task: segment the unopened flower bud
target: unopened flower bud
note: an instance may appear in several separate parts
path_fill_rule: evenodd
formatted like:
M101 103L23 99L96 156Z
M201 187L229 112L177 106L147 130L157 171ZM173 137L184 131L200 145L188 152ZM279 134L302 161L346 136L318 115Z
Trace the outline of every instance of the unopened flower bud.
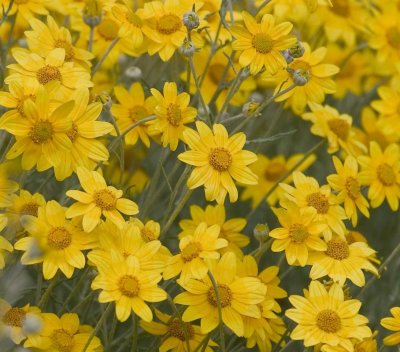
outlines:
M22 329L23 327L23 330L26 335L33 334L37 333L41 331L43 326L43 323L41 319L37 314L31 313L27 313L24 319Z
M254 101L250 101L243 105L242 111L246 118L247 117L248 117L254 114L254 113L260 105L258 102Z
M291 56L291 55L288 49L281 51L281 53L288 65L289 64L295 59Z
M103 104L103 109L107 111L109 111L111 108L112 104L112 100L109 94L105 91L104 91L97 95L95 100Z
M301 42L299 41L297 41L297 42L294 46L289 49L288 48L288 52L292 58L299 58L303 56L305 51L305 49Z
M302 69L297 69L295 70L288 68L289 73L290 73L294 84L298 86L303 86L307 84L309 82L310 78L310 74L308 70Z
M197 28L199 25L199 18L197 14L193 11L189 11L189 12L184 13L183 18L183 22L189 31L190 30Z
M179 52L184 56L189 57L193 55L196 50L195 46L194 46L193 42L189 41L190 40L185 39L183 43L179 48Z
M102 11L101 6L98 1L99 0L89 0L84 10L83 17L85 23L90 27L96 27L101 21L102 15Z
M269 228L267 224L257 224L254 229L253 232L254 237L261 243L267 242L269 233Z
M141 79L143 74L142 75L142 71L139 67L135 66L129 66L125 71L125 75L130 78L137 81Z

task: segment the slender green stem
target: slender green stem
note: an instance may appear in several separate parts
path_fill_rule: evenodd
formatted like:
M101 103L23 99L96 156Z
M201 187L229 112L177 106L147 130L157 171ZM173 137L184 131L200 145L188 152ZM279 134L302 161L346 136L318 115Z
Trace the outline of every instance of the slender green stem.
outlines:
M117 319L115 314L114 313L112 323L110 331L108 335L108 342L105 346L105 351L109 351L111 349L109 349L112 345L118 323Z
M92 76L99 70L102 64L114 47L118 42L121 39L118 37L116 37L110 44L109 46L100 59L96 65L93 69L91 73Z
M210 334L207 334L195 349L193 352L197 352L202 348L201 352L202 351L203 352L206 347L207 347L208 343L208 342L210 339Z
M94 31L95 26L94 28L94 26L90 26L89 38L87 50L91 52L92 50L93 45Z
M138 334L139 320L136 314L133 314L132 318L133 324L133 330L132 339L131 352L136 352L137 350L138 338Z
M14 1L15 0L10 0L9 4L7 8L3 13L3 16L0 21L0 26L6 21L13 5Z
M43 276L42 272L41 265L37 265L37 269L38 273L36 291L36 297L35 299L36 305L38 304L41 297L41 293L43 284Z
M225 346L225 341L224 326L222 318L222 311L221 298L218 285L214 277L210 271L209 270L208 275L211 281L216 297L218 310L219 322L219 328L220 346L220 350L224 352L226 351Z
M13 135L11 138L10 136L9 142L8 142L6 147L1 157L0 162L1 163L3 162L6 157L6 156L8 152L11 148L14 142L15 142L15 138Z
M287 327L284 333L281 337L279 341L277 343L272 351L273 352L277 352L281 345L284 341L287 336L289 336L290 331L293 325L293 324L291 321L287 326ZM280 350L278 351L280 352L284 351L282 350L284 349ZM289 343L288 344L283 347L286 348L286 347ZM291 342L293 341L292 339Z
M256 10L256 14L257 14L267 5L272 1L270 0L265 0Z
M82 351L82 352L86 352L91 343L91 342L100 329L103 322L105 320L112 309L113 305L112 303L109 303L106 308L104 312L102 314L95 327L89 337Z
M47 302L53 289L57 283L57 281L59 276L59 272L56 272L58 273L54 276L49 285L40 299L38 303L38 307L42 309L43 309Z

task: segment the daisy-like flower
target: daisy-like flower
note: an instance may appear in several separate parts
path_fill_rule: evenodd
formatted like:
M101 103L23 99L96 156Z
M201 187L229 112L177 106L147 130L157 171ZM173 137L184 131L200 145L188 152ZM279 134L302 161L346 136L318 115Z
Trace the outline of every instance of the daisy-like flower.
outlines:
M97 267L99 273L93 281L91 286L93 290L101 289L99 296L99 303L115 302L117 319L122 322L128 319L132 311L145 321L151 321L153 318L153 314L150 308L145 302L160 302L167 298L166 292L156 285L161 279L160 273L156 271L140 271L138 261L134 256L129 256L121 262L120 257L110 259Z
M330 187L327 185L319 186L317 180L312 177L307 177L302 173L298 171L293 173L293 178L295 187L285 184L279 184L286 191L285 196L289 201L293 202L302 210L312 209L317 215L315 219L316 222L326 224L327 226L323 233L326 240L329 240L332 236L332 232L335 232L344 238L345 232L345 227L343 221L346 217L344 210L338 203L336 196L331 191ZM288 205L286 198L281 201L283 207L287 208L290 207L290 202Z
M377 352L378 350L377 344L376 337L377 332L375 332L372 337L366 338L361 341L354 339L353 338L352 342L354 346L354 352ZM321 348L321 352L347 352L347 351L344 347L338 346L323 345Z
M179 94L178 95L176 82L165 82L163 89L163 94L156 89L152 88L151 92L156 101L154 108L154 112L157 117L157 119L152 122L149 128L149 134L161 134L161 140L163 147L170 146L171 150L176 150L179 140L183 138L184 131L189 129L186 124L193 122L197 114L197 110L195 108L188 106L190 101L190 95L184 92Z
M6 155L7 159L14 159L22 154L22 159L21 164L23 169L28 170L36 166L39 172L59 164L64 161L61 159L62 151L70 151L72 144L67 134L72 126L72 122L69 116L74 105L73 101L66 102L56 108L55 110L50 108L50 99L51 97L45 88L41 87L37 90L35 102L29 99L24 101L24 113L26 117L23 120L16 115L12 118L8 118L4 121L0 120L0 127L16 137L16 141Z
M2 236L0 234L0 270L4 268L5 266L4 251L11 252L13 251L13 247L9 241ZM7 224L7 217L1 214L0 219L0 232L4 229Z
M177 318L164 313L156 309L155 310L155 315L161 321L156 323L155 321L149 322L141 321L140 326L150 334L163 337L161 345L159 347L159 352L176 351L186 351L187 347L187 337L190 349L193 351L200 346L204 338L204 334L202 334L199 326L187 322L183 323ZM213 352L212 346L217 346L215 342L209 339L204 351L209 352Z
M180 280L185 283L188 279L193 278L201 280L207 275L208 267L204 259L219 259L220 257L219 249L226 247L228 243L225 239L219 238L220 227L217 225L213 225L209 227L203 222L197 226L192 235L185 236L180 240L179 245L180 253L170 258L167 266L164 271L163 275L164 279L169 279L180 274Z
M326 224L315 222L317 215L313 209L306 209L303 211L296 207L287 209L281 208L272 210L278 218L280 223L283 227L277 228L270 231L269 235L275 239L271 246L272 251L277 252L285 251L286 258L289 265L295 265L306 266L310 251L323 251L327 249L326 243L320 237L327 226Z
M365 150L365 146L355 138L355 132L352 126L352 117L347 114L341 114L334 108L313 103L309 103L312 112L306 113L302 115L303 119L311 121L313 124L311 128L311 132L316 135L326 138L328 141L328 153L336 153L341 148L348 153L354 155L358 155L360 150Z
M249 184L257 184L257 176L246 166L258 160L256 155L250 151L242 150L246 140L245 134L240 132L229 137L226 128L221 124L213 124L213 131L203 122L197 121L196 125L198 132L190 129L184 132L184 138L191 150L179 154L178 159L195 167L186 183L191 190L204 184L206 199L210 201L215 200L222 205L228 192L229 196L231 202L236 202L238 198L238 192L233 179L244 185Z
M388 317L381 319L381 325L385 328L391 331L395 332L390 335L386 336L383 341L385 345L391 346L400 344L400 307L394 307L390 309L392 316L393 317Z
M28 21L36 16L41 15L48 15L48 11L45 6L47 5L45 0L27 0L25 1L13 1L11 9L8 16L14 15L21 16L24 21ZM1 2L2 8L7 9L11 1L12 0L2 0Z
M143 43L143 30L142 32L143 21L137 13L133 11L125 4L116 4L111 8L111 12L116 21L119 25L118 36L122 38L127 38L132 44L133 49L139 48Z
M297 40L295 36L289 34L294 26L288 22L276 24L273 16L269 14L263 15L261 23L257 23L254 17L248 13L243 11L242 16L244 21L245 27L240 25L233 26L231 29L232 34L236 37L232 44L233 49L241 52L239 62L242 67L249 67L251 74L256 74L264 68L272 75L287 66L286 61L281 52L293 46Z
M82 225L85 232L91 232L98 224L102 215L116 224L121 229L124 223L124 219L121 214L132 215L137 214L139 210L137 204L130 200L122 197L123 191L107 185L105 179L96 171L90 171L82 167L78 167L77 174L80 184L84 191L74 190L67 191L66 195L77 201L68 208L67 217L71 218L83 215Z
M136 82L131 85L129 92L123 87L121 86L114 87L114 93L119 103L120 104L113 104L111 108L111 112L116 119L119 128L122 133L134 123L152 115L155 103L154 97L145 97L142 85L138 82ZM141 124L136 127L125 135L125 141L127 145L135 145L139 139L141 140L146 147L150 147L150 140L148 134L148 124Z
M266 291L266 287L259 279L252 277L237 277L237 260L233 253L229 252L224 254L218 262L212 262L210 270L216 282L219 293L221 310L223 323L229 328L238 336L244 336L244 329L243 316L247 316L255 318L261 318L261 312L257 305L263 301ZM176 303L189 306L184 312L182 316L183 321L188 322L199 319L201 319L201 332L205 334L215 329L219 325L217 295L209 277L208 276L201 280L191 279L185 282L178 280L178 282L186 291L176 296L174 300Z
M257 206L274 185L291 169L304 157L304 154L295 154L286 159L283 155L270 158L262 154L257 154L257 161L252 164L250 168L258 177L258 185L246 185L241 195L241 199L244 200L251 199L253 209ZM273 207L283 195L283 190L278 186L268 197L266 200ZM296 170L301 171L305 170L315 161L316 157L314 154L310 154ZM292 177L290 174L285 180L286 183L292 183Z
M0 208L9 207L12 203L12 195L18 190L19 186L16 182L9 179L8 175L9 173L7 169L7 166L3 163L0 167ZM0 231L4 228L2 220L0 220Z
M46 280L53 278L58 270L61 270L67 278L71 278L75 268L82 269L85 265L85 256L81 251L95 247L95 240L93 236L85 233L71 221L65 219L65 215L67 208L65 208L55 201L49 201L44 208L39 208L37 217L29 215L24 215L21 219L22 225L30 235L22 238L15 243L15 249L20 250L25 252L22 256L21 260L22 264L27 265L43 263L43 275Z
M354 350L351 339L361 340L372 336L372 332L367 325L368 319L358 313L361 306L361 302L354 299L346 300L341 286L335 283L327 290L322 283L313 280L309 286L309 290L305 292L305 297L296 295L289 296L289 300L294 307L286 311L286 316L295 321L297 325L290 335L293 340L304 340L303 342L306 347L314 346L320 343L324 343L331 346L340 346L349 352Z
M328 175L327 180L333 190L338 192L337 198L340 203L344 203L344 207L347 217L351 219L354 228L357 224L358 218L357 213L357 209L359 209L363 215L369 218L369 210L368 212L369 203L368 202L361 192L360 185L360 179L358 171L358 166L357 159L350 155L348 155L343 164L337 156L333 156L333 162L336 170L336 174Z
M28 46L31 51L43 57L47 57L51 53L53 49L60 48L65 49L65 62L73 62L87 69L91 66L90 60L94 57L91 53L83 49L75 47L72 43L71 33L66 27L59 27L53 17L47 15L47 25L41 21L33 17L29 22L32 30L24 33L27 38Z
M228 244L227 246L220 249L219 252L223 254L228 251L233 251L237 257L242 258L243 254L241 249L249 244L249 237L240 232L246 227L246 220L243 218L238 218L226 219L226 212L224 207L221 203L215 206L209 205L204 209L196 205L190 206L190 211L191 219L185 219L180 221L179 225L183 231L177 236L181 239L187 236L192 235L200 223L205 222L207 226L218 225L220 226L219 238L227 240Z
M372 207L376 208L380 206L386 198L392 211L397 211L399 207L400 187L400 152L397 144L390 144L383 152L379 145L374 141L370 143L370 156L359 156L358 161L361 166L361 171L359 175L360 184L369 186L368 195Z
M24 325L27 318L32 318L37 320L40 327L40 309L36 307L32 307L28 304L22 307L14 307L10 305L6 300L0 299L0 336L6 336L11 339L14 343L18 345L27 337L24 329Z
M96 336L92 336L93 328L88 325L80 325L80 323L78 315L74 313L66 313L59 317L52 313L42 313L41 317L43 320L43 329L37 334L29 335L23 347L32 348L36 351L69 352L82 352L90 337L92 339L86 350L88 352L101 352L103 349L100 339Z
M51 82L56 81L60 83L56 93L57 97L62 100L68 99L74 90L82 87L87 88L92 87L93 83L90 80L90 73L85 69L71 62L65 61L66 53L65 48L56 48L50 51L44 58L37 54L21 48L14 48L12 51L13 56L17 63L8 65L10 73L5 80L5 83L17 82L21 85L27 85L32 86L34 90Z
M376 252L368 246L367 243L361 242L355 242L350 244L345 240L338 237L334 237L327 242L327 247L326 251L320 252L314 252L310 254L309 261L312 265L310 276L313 280L318 279L327 275L335 281L343 285L348 278L351 281L357 286L361 287L365 285L364 269L378 276L377 268L370 262L370 257Z
M6 112L1 117L2 121L5 121L9 118L14 118L14 115L17 114L19 118L26 118L24 111L24 101L28 99L35 101L35 89L31 86L15 82L11 82L8 87L9 92L5 91L0 91L0 105L10 110Z

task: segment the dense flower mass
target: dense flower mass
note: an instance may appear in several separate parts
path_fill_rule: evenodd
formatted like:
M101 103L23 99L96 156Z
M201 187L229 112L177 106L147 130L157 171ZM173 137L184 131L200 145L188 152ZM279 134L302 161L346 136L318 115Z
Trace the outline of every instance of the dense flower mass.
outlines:
M378 352L400 348L400 317L398 281L400 246L399 206L400 194L400 0L77 0L0 0L0 352L103 352L147 351L174 352L293 352Z

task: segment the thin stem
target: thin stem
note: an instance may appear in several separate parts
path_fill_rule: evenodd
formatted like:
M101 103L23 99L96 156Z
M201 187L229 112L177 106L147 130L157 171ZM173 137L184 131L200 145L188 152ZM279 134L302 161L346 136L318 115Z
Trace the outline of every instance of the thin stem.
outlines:
M1 157L0 162L1 163L3 162L8 152L11 148L14 142L15 142L15 138L13 135L9 140L9 141Z
M266 5L272 1L270 0L265 0L256 10L256 14L260 12Z
M136 314L133 314L132 318L133 324L133 330L132 339L131 352L135 352L137 351L138 337L138 330L139 322L138 318Z
M58 273L54 276L46 290L42 296L38 303L38 307L43 309L47 302L53 289L57 283L57 280L59 276L59 272L56 272Z
M89 38L87 50L91 52L92 50L93 45L94 31L94 26L90 26Z
M92 76L99 70L102 64L114 47L118 42L121 39L118 37L116 37L110 44L109 46L100 59L96 65L93 69L91 73Z
M225 347L225 343L224 326L222 318L222 313L221 298L217 282L216 283L215 279L210 271L208 271L208 275L211 281L216 296L218 311L219 321L219 325L220 345L220 350L224 352L226 351Z
M4 11L3 12L3 16L0 21L0 26L7 20L9 13L10 12L14 2L14 0L10 0L10 2L6 10Z
M293 322L289 323L284 333L281 337L277 344L275 346L272 352L277 352L279 347L280 347L285 338L289 335L290 330L293 325L292 323ZM289 343L288 344L284 346L285 347L278 352L282 352L286 347ZM292 339L291 342L293 341Z
M41 297L41 293L43 284L43 277L41 269L42 268L38 265L37 267L38 271L37 283L36 290L36 295L35 299L36 305L38 304Z

